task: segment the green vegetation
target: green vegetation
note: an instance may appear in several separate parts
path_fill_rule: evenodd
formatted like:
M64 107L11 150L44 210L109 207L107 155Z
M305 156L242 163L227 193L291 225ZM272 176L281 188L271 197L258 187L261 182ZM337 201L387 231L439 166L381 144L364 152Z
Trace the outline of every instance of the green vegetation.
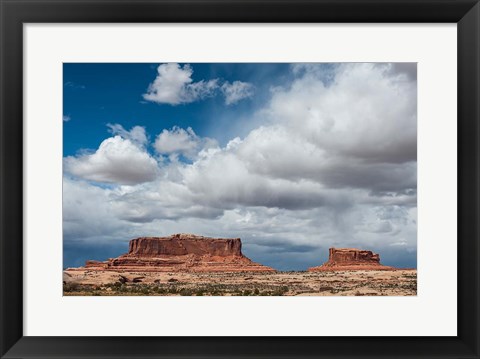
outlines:
M86 285L82 285L74 283L68 283L63 285L64 295L80 295L93 296L97 295L116 296L135 296L140 295L144 296L167 295L193 296L282 296L286 294L290 289L286 286L282 286L266 285L264 288L252 287L245 288L245 285L237 285L211 284L195 286L173 282L167 284L155 283L151 284L139 283L126 283L116 282L102 286Z
M388 295L417 295L417 278L415 272L383 272L378 274L374 272L364 273L349 272L345 274L334 272L301 272L256 274L258 273L200 273L196 274L174 273L164 275L160 278L152 275L135 272L129 275L133 278L120 277L111 277L112 282L108 284L85 284L81 282L84 278L64 282L63 288L65 296L207 296L272 296L299 295L336 295L340 296L349 295L365 296ZM94 279L85 283L95 283ZM141 281L133 281L141 277Z

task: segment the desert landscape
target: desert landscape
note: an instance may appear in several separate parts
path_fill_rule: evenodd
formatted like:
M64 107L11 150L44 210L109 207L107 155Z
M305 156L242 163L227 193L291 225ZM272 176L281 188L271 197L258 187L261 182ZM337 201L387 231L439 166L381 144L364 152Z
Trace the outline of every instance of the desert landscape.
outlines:
M63 63L63 136L62 168L63 294L67 296L417 296L417 62L168 62L158 62L124 63Z
M175 234L167 237L144 237L131 240L126 254L103 261L87 261L84 267L66 269L63 273L63 291L65 296L414 296L417 292L417 277L415 269L399 269L382 265L379 255L370 251L351 248L330 248L328 261L322 265L310 268L306 271L277 271L272 268L252 261L241 252L241 240L237 238L211 238L188 234Z

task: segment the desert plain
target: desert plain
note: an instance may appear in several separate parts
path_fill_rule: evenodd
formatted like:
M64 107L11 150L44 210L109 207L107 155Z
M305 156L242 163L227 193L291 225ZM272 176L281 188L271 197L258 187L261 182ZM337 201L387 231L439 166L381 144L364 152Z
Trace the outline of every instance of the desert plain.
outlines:
M239 272L227 273L217 272L213 273L163 272L133 272L129 273L110 271L82 270L64 272L64 296L146 296L248 296L415 296L417 292L417 273L413 268L404 270L378 271L372 270L307 272Z

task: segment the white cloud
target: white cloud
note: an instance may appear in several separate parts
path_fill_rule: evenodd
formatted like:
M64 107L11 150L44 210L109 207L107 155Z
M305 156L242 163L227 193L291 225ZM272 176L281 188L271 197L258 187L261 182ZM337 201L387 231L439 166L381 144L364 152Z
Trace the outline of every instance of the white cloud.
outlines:
M157 152L162 155L176 156L181 155L185 156L187 158L193 158L198 154L200 150L213 147L217 145L216 141L208 138L199 138L190 126L186 130L175 126L170 130L164 129L157 137L154 143L154 147Z
M416 84L412 81L398 81L397 76L390 76L390 65L360 64L344 64L337 68L334 82L328 86L319 80L314 72L306 72L304 76L296 80L289 89L277 91L274 96L266 113L282 124L289 130L320 148L328 149L331 154L375 162L401 163L416 160Z
M221 90L225 97L225 105L231 105L236 103L243 99L249 98L253 97L254 93L254 87L252 84L240 81L235 81L232 83L226 82L221 86Z
M125 130L122 125L118 124L106 124L113 136L118 135L125 139L129 140L133 143L143 147L148 143L148 139L146 133L145 128L140 126L135 126L129 131Z
M111 190L90 185L83 181L74 180L64 176L63 181L63 227L64 235L67 240L72 240L97 241L99 237L109 236L113 236L126 229L125 223L121 223L117 218L111 207Z
M70 115L63 115L63 122L67 122L71 120L71 119Z
M175 127L171 130L164 129L157 137L154 143L154 147L159 154L165 154L180 153L189 156L193 155L198 147L199 143L199 139L191 128L189 127L185 130L179 127Z
M155 102L161 104L179 105L194 102L214 95L218 87L218 79L206 81L202 80L198 82L193 82L192 78L193 70L187 63L183 67L176 63L160 64L157 70L158 74L154 82L149 85L147 93L143 95L144 100Z
M127 188L105 189L74 181L64 188L64 233L66 240L79 240L93 242L116 243L140 236L160 236L180 232L188 232L221 237L242 237L244 253L253 259L283 269L301 268L321 264L328 252L329 246L349 246L370 249L381 253L382 261L392 264L387 258L393 258L387 249L395 248L394 243L402 242L402 251L416 251L416 213L409 210L389 220L394 230L388 231L382 226L377 227L375 223L382 223L375 208L367 205L354 204L341 211L329 206L306 209L292 209L249 206L237 204L231 209L217 208L211 203L203 203L188 187L181 183L176 184L169 181L159 180Z
M99 182L125 184L131 185L151 181L156 178L158 171L157 163L151 156L129 140L116 135L103 141L95 153L81 155L76 157L70 156L64 159L65 171L73 175L89 180Z
M225 105L233 105L243 99L250 98L254 95L254 86L250 83L239 81L234 81L231 83L227 81L222 84L220 79L201 80L195 83L192 78L193 70L191 66L186 63L183 67L176 63L160 64L157 69L158 74L154 81L149 85L147 92L142 96L145 100L161 104L177 105L190 103L214 96L220 91L225 97Z

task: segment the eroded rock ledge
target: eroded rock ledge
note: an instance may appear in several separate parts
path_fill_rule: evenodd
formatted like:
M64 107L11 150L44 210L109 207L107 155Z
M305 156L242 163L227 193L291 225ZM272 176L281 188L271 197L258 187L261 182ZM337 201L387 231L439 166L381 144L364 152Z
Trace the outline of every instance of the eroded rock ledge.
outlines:
M240 238L214 238L199 236L191 234L176 234L166 237L143 237L130 240L128 253L122 255L116 258L111 258L104 262L91 260L87 261L85 267L81 269L123 271L128 272L136 271L151 272L175 272L179 271L206 272L274 271L274 269L254 262L242 254ZM74 267L68 270L75 270Z
M329 259L323 265L309 268L308 271L330 271L353 270L394 270L397 268L381 265L379 255L368 250L363 250L352 248L329 248Z

